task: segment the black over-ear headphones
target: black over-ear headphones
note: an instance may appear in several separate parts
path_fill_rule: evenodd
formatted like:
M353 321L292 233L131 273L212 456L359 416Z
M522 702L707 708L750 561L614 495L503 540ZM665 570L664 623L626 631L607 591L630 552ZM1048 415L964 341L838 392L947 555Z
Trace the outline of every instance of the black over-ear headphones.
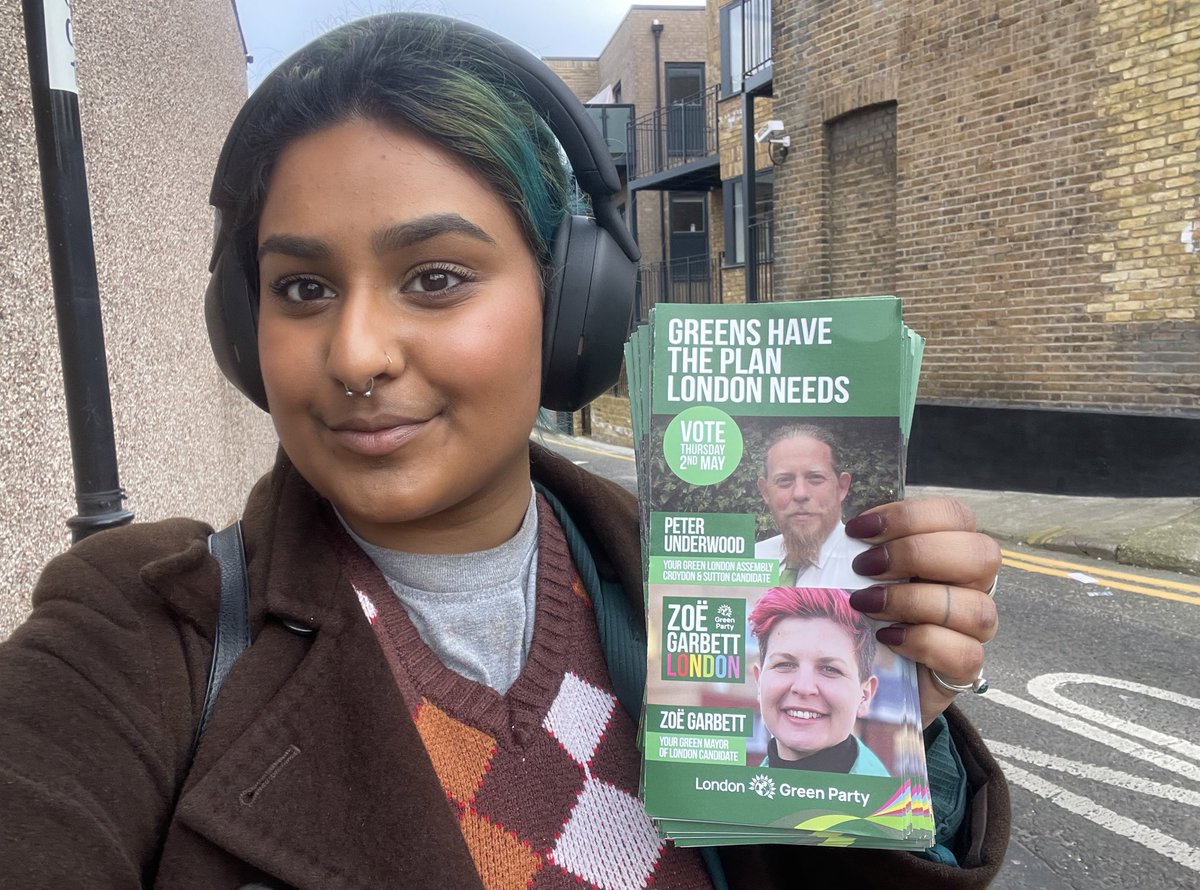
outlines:
M581 189L590 197L594 217L567 216L559 226L551 249L553 266L544 304L541 405L552 410L577 410L613 385L618 377L624 343L632 315L639 250L612 201L621 184L605 142L577 98L546 65L523 48L481 27L433 15L398 12L387 16L412 28L448 27L465 36L478 56L502 69L519 83L561 144ZM257 281L248 280L223 220L232 205L227 179L231 165L244 149L244 129L261 104L270 103L278 77L269 75L244 105L226 137L209 200L218 213L205 310L209 337L218 365L229 380L259 407L269 411L259 361L257 342Z

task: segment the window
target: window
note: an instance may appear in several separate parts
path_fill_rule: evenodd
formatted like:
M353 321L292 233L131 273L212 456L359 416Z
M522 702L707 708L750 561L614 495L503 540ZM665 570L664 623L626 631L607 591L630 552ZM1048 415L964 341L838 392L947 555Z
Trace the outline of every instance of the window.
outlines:
M725 266L745 264L746 252L746 229L745 204L742 177L738 177L723 181L724 228L725 232ZM760 262L770 261L772 254L773 169L757 171L755 186L756 211L750 223L755 227L757 238L757 251Z
M720 10L721 57L721 93L724 98L742 92L744 66L742 26L743 22L742 7L742 0L738 0Z
M743 184L740 178L723 181L723 190L725 245L725 265L739 265L744 263L745 251L745 221Z
M673 63L669 62L665 64L666 98L668 107L678 104L697 102L704 89L704 63Z
M706 197L704 193L689 193L671 192L669 199L669 213L671 233L703 233L705 229L705 201Z

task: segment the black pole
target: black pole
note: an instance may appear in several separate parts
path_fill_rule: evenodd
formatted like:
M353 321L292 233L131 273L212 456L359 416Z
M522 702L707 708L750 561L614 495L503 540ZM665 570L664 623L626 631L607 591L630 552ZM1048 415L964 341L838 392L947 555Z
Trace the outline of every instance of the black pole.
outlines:
M103 529L128 523L134 515L121 506L125 495L119 484L112 414L85 168L68 0L22 0L37 146L40 167L75 483L78 514L67 521L75 542Z
M754 107L754 97L745 89L742 96L743 118L743 200L744 262L744 286L746 303L758 302L757 259L757 241L754 223L754 214L756 207L756 149Z

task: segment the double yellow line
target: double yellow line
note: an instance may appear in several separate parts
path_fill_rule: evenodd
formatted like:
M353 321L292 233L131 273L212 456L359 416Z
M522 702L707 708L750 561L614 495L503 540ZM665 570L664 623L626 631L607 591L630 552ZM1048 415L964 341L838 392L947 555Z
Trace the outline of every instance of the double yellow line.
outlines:
M1068 578L1072 572L1079 572L1094 578L1102 586L1200 606L1200 584L1195 584L1155 578L1101 567L1095 564L1081 564L1047 558L1002 548L1003 565L1020 570L1062 578Z

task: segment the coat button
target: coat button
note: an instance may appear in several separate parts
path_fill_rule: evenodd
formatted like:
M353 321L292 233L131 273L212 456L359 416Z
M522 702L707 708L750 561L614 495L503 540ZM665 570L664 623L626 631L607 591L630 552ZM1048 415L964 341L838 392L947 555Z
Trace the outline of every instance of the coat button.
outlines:
M297 621L289 619L280 619L283 626L294 633L299 635L306 636L315 634L315 628Z

